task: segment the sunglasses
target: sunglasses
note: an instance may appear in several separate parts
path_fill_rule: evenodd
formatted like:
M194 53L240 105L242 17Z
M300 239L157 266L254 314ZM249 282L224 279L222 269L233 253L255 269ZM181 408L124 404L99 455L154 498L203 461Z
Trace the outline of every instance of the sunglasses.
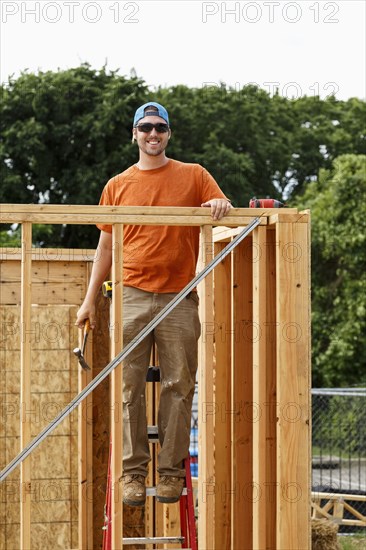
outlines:
M140 132L147 133L151 132L154 128L158 133L165 133L169 131L169 127L168 124L162 123L152 124L154 123L142 123L136 126L136 127Z

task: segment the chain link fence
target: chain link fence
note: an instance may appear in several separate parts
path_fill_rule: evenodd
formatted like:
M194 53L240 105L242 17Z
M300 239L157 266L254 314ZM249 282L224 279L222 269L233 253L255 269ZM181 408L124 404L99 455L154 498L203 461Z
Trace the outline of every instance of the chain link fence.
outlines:
M312 389L312 488L315 492L338 493L350 495L366 495L366 388L338 388L323 389ZM361 501L348 501L359 512L366 517L366 503ZM359 531L361 529L353 526L340 526L339 532L343 533ZM347 510L344 510L344 519L348 518Z
M366 389L312 389L312 481L313 487L326 487L334 492L350 493L357 491L366 492Z

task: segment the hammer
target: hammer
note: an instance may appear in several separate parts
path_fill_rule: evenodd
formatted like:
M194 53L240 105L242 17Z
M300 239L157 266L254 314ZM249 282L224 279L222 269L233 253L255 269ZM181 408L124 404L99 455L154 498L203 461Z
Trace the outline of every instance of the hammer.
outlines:
M83 343L82 350L78 347L74 348L73 353L77 356L80 366L85 370L91 370L85 360L84 355L87 339L90 329L90 323L89 319L86 319L84 326L84 338Z

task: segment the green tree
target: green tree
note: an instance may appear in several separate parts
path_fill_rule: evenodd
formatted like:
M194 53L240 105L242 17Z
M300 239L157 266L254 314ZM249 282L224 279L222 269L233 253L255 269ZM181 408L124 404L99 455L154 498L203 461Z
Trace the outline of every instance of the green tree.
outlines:
M169 151L176 158L189 162L198 162L204 165L215 177L236 206L246 206L253 195L281 198L280 188L277 184L278 174L286 171L291 158L291 144L295 127L294 121L286 99L279 96L271 98L268 93L255 86L246 86L240 91L222 85L198 89L190 89L182 85L157 91L157 97L168 105L173 123L173 136ZM178 130L174 134L174 126Z
M345 102L330 98L326 100L308 97L290 100L277 94L272 97L265 91L249 84L238 91L223 84L199 89L181 85L150 90L141 78L127 78L114 72L92 70L87 64L75 69L53 72L25 73L2 87L2 100L0 108L0 161L2 180L0 202L26 203L97 204L105 181L137 161L137 148L131 142L131 120L136 107L147 100L158 100L169 108L173 133L169 146L169 156L183 161L201 163L212 173L235 206L247 206L251 196L287 199L302 193L323 167L329 170L335 157L345 153L365 153L366 135L363 122L366 111L366 103L355 98ZM94 226L68 226L38 228L37 243L41 246L94 247L99 233Z
M37 75L25 73L2 88L3 99L0 114L0 158L3 183L0 192L0 202L36 203L94 204L98 202L102 188L108 179L135 161L135 151L131 141L131 114L146 98L147 89L143 82L136 78L128 79L113 72L107 73L105 69L94 71L86 64L78 68L55 72L41 72ZM98 232L94 226L69 226L54 226L51 234L46 231L39 241L51 246L95 246Z
M277 94L272 97L265 91L256 86L248 85L239 90L228 87L223 84L199 89L191 89L185 86L157 89L157 98L169 106L173 123L173 138L169 151L186 162L200 162L216 175L223 178L218 180L237 206L246 206L253 195L288 199L304 192L308 183L316 178L321 168L330 168L335 158L346 153L366 154L366 135L364 122L366 118L366 102L356 98L341 102L332 96L324 100L317 97L302 97L295 100L290 100ZM216 147L220 147L219 157L215 157ZM236 185L239 178L242 185ZM174 125L178 130L174 134ZM230 187L226 189L226 181Z
M284 183L288 185L288 191L294 195L304 192L308 183L314 180L318 175L321 168L330 169L334 160L341 155L350 153L359 154L366 154L366 134L365 130L366 110L366 102L356 98L352 98L347 101L338 101L332 96L324 100L317 97L302 97L292 103L296 127L292 149L292 157Z
M312 318L313 334L312 339L313 387L327 386L366 385L365 339L366 287L366 234L365 230L366 210L365 196L366 188L366 155L343 155L334 160L333 167L329 170L322 169L317 180L308 185L301 202L296 203L302 208L310 208L312 219Z

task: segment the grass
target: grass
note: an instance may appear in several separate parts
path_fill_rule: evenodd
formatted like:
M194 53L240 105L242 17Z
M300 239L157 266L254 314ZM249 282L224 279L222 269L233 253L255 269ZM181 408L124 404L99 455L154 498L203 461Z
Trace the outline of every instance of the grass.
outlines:
M356 535L354 536L338 536L338 539L340 544L340 548L343 550L362 550L366 548L366 535Z

